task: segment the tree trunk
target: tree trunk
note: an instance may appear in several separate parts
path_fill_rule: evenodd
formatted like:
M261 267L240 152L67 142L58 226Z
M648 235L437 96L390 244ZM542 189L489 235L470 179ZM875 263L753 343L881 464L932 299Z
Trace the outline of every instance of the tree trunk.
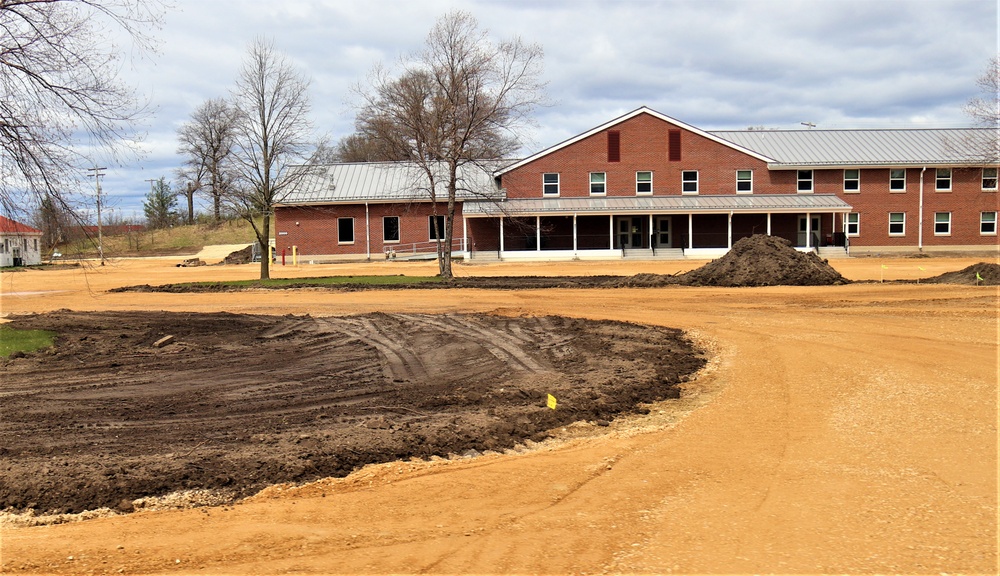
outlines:
M262 223L262 233L259 238L261 258L260 275L260 280L266 280L270 278L269 273L270 263L271 257L269 247L269 230L270 218L266 211Z

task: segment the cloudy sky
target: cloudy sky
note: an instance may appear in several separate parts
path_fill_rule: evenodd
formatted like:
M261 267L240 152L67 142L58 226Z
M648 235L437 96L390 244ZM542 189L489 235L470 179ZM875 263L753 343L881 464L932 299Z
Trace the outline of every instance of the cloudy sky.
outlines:
M542 45L549 106L536 110L536 127L526 136L524 152L538 151L643 105L703 129L741 129L750 126L796 129L805 121L823 128L886 128L968 126L962 107L978 91L974 81L984 72L988 59L998 52L998 0L418 0L170 0L174 6L165 14L158 53L132 61L121 73L148 99L155 112L145 125L144 158L121 166L110 165L103 187L116 214L142 218L142 202L151 178L172 178L178 164L176 130L205 99L228 96L247 46L257 36L267 36L311 81L310 94L317 137L325 135L335 141L353 130L352 90L378 62L392 66L400 56L420 49L430 28L441 15L456 9L471 12L495 39L515 36Z

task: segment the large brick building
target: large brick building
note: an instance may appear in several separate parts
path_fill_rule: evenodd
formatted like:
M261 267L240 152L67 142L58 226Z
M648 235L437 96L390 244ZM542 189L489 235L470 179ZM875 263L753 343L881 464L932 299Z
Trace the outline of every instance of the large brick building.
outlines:
M736 240L759 232L787 238L802 250L816 250L828 256L870 252L979 252L997 249L997 164L984 165L970 144L986 133L975 129L705 131L642 107L520 161L488 166L468 164L463 168L453 250L468 258L530 259L651 257L714 257L728 250ZM398 162L321 166L276 209L278 250L296 248L305 258L364 257L433 252L445 204L433 201L418 169Z

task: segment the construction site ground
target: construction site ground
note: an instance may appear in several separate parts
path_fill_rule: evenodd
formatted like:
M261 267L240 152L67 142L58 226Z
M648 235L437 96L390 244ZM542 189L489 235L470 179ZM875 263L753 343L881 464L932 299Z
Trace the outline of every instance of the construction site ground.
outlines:
M107 292L119 286L255 278L258 264L180 268L171 259L110 261L106 265L5 272L0 277L2 316L59 311L98 312L109 325L116 317L218 314L275 317L269 336L313 331L294 322L355 322L380 318L420 320L422 328L456 320L461 330L490 331L491 321L511 327L505 334L580 332L582 320L621 322L626 339L640 337L623 326L681 329L703 352L707 365L690 380L679 382L680 398L666 398L607 422L593 415L558 424L550 433L494 450L448 457L407 458L364 467L345 477L272 485L242 500L169 509L169 498L126 514L115 509L55 519L71 521L33 526L24 516L8 515L0 528L0 571L15 573L546 573L997 573L997 425L998 287L890 282L934 277L983 261L969 258L861 258L830 261L845 278L863 283L830 286L737 288L708 287L331 291L303 290L184 294ZM698 261L634 262L455 265L458 276L559 276L673 274L702 267ZM386 274L433 275L435 263L379 262L275 267L274 277ZM275 438L264 433L262 453L320 442L319 438ZM163 456L161 464L210 448L199 444ZM554 367L554 357L526 356L518 361ZM66 430L66 436L94 434L92 426ZM175 496L181 505L197 503L197 494ZM126 379L129 356L116 360ZM616 358L614 347L606 344L608 362ZM506 377L496 364L485 373ZM1 395L12 380L4 371Z

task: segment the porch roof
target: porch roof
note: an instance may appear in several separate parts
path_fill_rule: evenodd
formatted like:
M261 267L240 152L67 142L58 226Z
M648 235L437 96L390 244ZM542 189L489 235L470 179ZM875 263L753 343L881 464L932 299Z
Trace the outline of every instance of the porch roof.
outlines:
M500 201L468 200L463 203L463 215L470 217L483 217L588 214L607 214L730 213L820 213L825 212L842 213L852 211L851 206L833 194L777 194L773 195L717 195L575 198L508 199Z

